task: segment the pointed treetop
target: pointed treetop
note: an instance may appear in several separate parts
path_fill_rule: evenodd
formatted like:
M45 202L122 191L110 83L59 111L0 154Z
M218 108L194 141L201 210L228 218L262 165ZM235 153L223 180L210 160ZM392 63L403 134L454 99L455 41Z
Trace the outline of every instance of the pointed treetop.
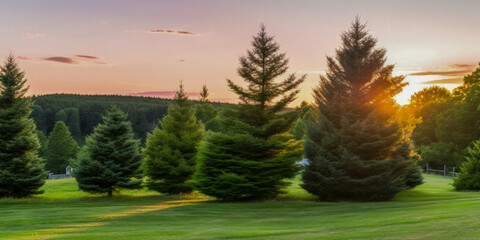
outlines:
M4 94L6 98L20 98L24 97L30 86L25 86L27 80L25 77L25 72L19 68L17 63L13 54L10 54L6 59L4 65L0 67L1 74L0 75L0 92Z
M202 102L206 102L210 101L208 99L209 93L206 85L204 84L200 93L200 99L198 99Z
M175 95L173 99L174 99L176 103L182 103L188 101L188 97L186 92L184 88L183 81L180 81L179 88L179 89L175 91Z

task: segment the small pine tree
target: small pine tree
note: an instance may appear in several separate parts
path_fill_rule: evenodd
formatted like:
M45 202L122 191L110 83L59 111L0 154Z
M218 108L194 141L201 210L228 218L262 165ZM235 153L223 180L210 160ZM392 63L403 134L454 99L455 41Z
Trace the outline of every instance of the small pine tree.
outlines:
M148 188L159 192L171 194L186 193L191 192L194 188L186 181L190 180L194 172L196 163L196 156L199 145L204 136L204 132L202 124L197 121L194 114L194 109L185 92L182 83L174 98L175 103L169 107L168 113L160 122L161 129L155 128L152 134L148 134L146 146L143 150L145 156L143 169L146 177L147 175L146 185Z
M0 77L0 197L24 197L42 192L38 190L44 183L46 178L46 174L41 163L41 159L38 155L39 144L34 121L29 117L32 111L32 99L24 96L29 88L26 85L25 73L20 70L13 56L11 54L1 68Z
M480 190L480 140L475 141L466 149L467 151L466 161L460 165L460 170L461 174L455 179L453 185L456 190Z
M58 121L55 125L51 133L49 134L47 142L46 159L46 170L56 174L64 173L66 168L69 164L71 159L74 159L78 150L78 146L76 142L71 135L67 127L64 122Z
M103 122L95 127L93 134L87 138L85 148L80 155L79 166L75 173L79 188L84 191L94 193L107 193L111 197L114 191L120 188L138 189L141 185L142 180L133 180L134 177L139 177L139 168L141 164L142 156L140 152L139 140L134 139L131 123L127 121L127 115L117 107L111 107L102 118Z
M197 120L201 122L206 126L209 121L216 117L217 113L217 112L208 99L209 93L207 88L204 84L202 90L200 93L200 100L199 98L200 103L197 104L195 108L195 116Z
M279 52L279 45L275 42L273 37L268 35L263 24L260 31L254 38L252 42L253 49L247 52L246 56L240 57L240 66L237 71L240 76L248 83L248 87L244 88L236 84L232 80L227 80L231 90L239 96L241 103L233 108L222 111L220 133L209 134L204 141L199 153L199 162L194 178L194 182L199 190L208 195L227 200L240 199L256 199L276 197L289 183L284 179L294 177L300 167L295 163L300 160L302 155L301 141L296 141L288 133L297 117L296 111L288 111L285 107L294 100L299 91L298 87L304 80L306 76L298 78L293 74L288 75L284 81L276 81L288 71L288 60L284 53Z
M403 76L392 77L393 65L386 66L385 49L375 49L377 40L371 36L357 17L350 30L342 34L342 47L336 51L336 58L327 57L328 69L326 76L322 76L319 85L314 91L314 96L318 113L316 118L307 124L307 136L304 144L305 154L309 162L302 176L304 182L302 187L322 200L339 200L372 201L391 199L395 194L407 188L407 176L411 173L410 187L421 182L414 178L415 159L412 154L410 141L394 118L398 108L393 97L400 92L405 85Z

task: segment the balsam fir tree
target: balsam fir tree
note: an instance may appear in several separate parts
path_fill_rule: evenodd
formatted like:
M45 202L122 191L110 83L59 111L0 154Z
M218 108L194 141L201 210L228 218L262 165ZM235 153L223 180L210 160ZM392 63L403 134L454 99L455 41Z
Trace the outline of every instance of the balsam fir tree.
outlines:
M65 173L66 168L70 165L70 161L76 158L76 156L78 149L78 144L73 138L67 126L62 121L58 121L55 125L52 131L49 135L46 145L46 165L45 167L47 171L57 174Z
M25 96L28 89L26 85L25 73L21 71L12 55L11 54L1 68L0 77L0 198L5 197L24 197L42 192L38 190L44 184L47 174L43 169L43 164L41 164L41 159L38 155L38 151L40 146L38 138L36 134L36 127L33 119L29 117L32 111L32 102L31 98Z
M152 133L147 136L146 148L142 149L145 155L143 170L146 177L146 186L150 189L163 193L174 194L191 192L194 188L188 182L191 178L195 170L197 149L204 136L204 130L202 124L196 120L192 102L188 98L181 83L180 88L176 91L174 99L175 103L169 107L168 113L160 122L161 129L156 127Z
M134 177L140 177L139 167L141 166L142 156L140 152L139 140L134 139L131 123L127 121L127 115L117 107L112 107L102 118L104 122L95 127L93 134L86 139L86 144L85 148L80 155L79 166L75 173L79 188L84 191L94 193L107 193L111 197L113 192L120 188L137 189L141 187L141 180L135 180Z
M321 77L319 85L313 92L318 111L317 118L308 124L307 135L304 146L306 156L310 161L303 174L303 188L323 200L339 200L372 201L391 199L397 192L422 182L408 174L418 175L418 169L415 170L415 160L411 145L394 117L398 107L393 97L400 92L405 85L404 76L392 77L394 65L385 65L386 50L375 48L377 40L370 35L357 17L349 30L341 34L342 46L336 50L336 56L327 58L328 71L326 75Z
M295 163L300 160L302 155L301 142L297 141L288 133L297 117L297 113L286 109L287 105L294 101L299 91L298 86L305 80L305 75L298 78L293 74L288 74L284 80L277 80L288 72L288 61L285 54L279 52L279 45L275 42L273 37L268 35L263 24L259 33L253 37L252 45L253 49L248 51L246 56L240 57L240 66L237 71L239 75L249 86L244 88L227 79L228 84L231 90L239 96L241 102L233 108L224 110L220 119L223 130L218 133L208 134L199 152L199 160L197 170L194 177L194 181L197 187L202 193L222 199L230 200L235 199L252 199L271 198L282 192L289 183L284 179L294 177L300 167Z

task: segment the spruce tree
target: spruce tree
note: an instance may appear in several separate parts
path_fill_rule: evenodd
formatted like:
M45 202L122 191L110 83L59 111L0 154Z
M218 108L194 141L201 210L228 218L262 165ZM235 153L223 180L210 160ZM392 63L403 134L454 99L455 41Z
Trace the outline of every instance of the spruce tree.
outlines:
M75 159L78 149L77 142L73 138L67 127L63 121L57 121L51 133L49 134L47 142L46 159L46 170L53 173L57 174L64 173L67 166L69 166L71 160Z
M289 61L284 53L280 53L279 45L274 41L274 37L267 34L264 24L257 35L253 37L252 45L253 49L248 51L245 56L240 57L240 66L237 70L238 74L249 86L245 88L227 79L229 88L238 95L241 102L232 108L224 110L220 119L222 126L221 133L213 133L208 135L204 141L199 152L199 160L197 170L194 177L194 181L198 189L205 194L228 200L239 199L252 199L271 198L282 192L289 183L284 179L294 177L299 169L297 162L302 158L302 150L300 141L294 140L289 131L297 117L297 112L286 109L287 105L294 101L299 91L298 87L305 79L305 75L298 78L293 74L288 74L284 80L278 80L287 73Z
M203 125L196 120L192 103L188 98L181 83L180 88L176 91L174 99L175 103L168 108L168 113L160 122L161 129L157 127L153 132L147 136L146 148L142 149L145 155L143 170L146 177L146 186L150 189L163 193L174 194L191 192L194 188L186 181L190 180L194 172L196 163L196 156L198 147L204 136Z
M349 30L341 35L342 45L336 52L335 58L327 57L328 70L326 75L321 77L319 85L314 91L315 104L318 110L315 119L309 122L307 128L307 135L304 145L305 153L310 162L302 176L303 182L302 187L322 200L340 200L371 201L391 199L396 193L421 182L408 174L419 175L415 169L415 159L411 150L411 144L394 118L399 105L392 99L406 84L403 76L392 77L393 65L386 65L386 50L375 48L377 40L368 33L364 26L357 17Z
M127 115L117 107L111 107L102 118L103 122L96 126L92 135L87 138L85 148L80 154L79 166L75 173L79 188L84 191L94 193L106 193L110 196L119 188L139 189L142 181L132 179L140 176L139 168L141 164L142 158L139 145L139 140L134 139L131 123L127 121Z
M32 111L32 102L31 98L25 96L28 89L26 85L25 73L21 71L12 55L11 54L1 68L0 77L0 198L5 197L23 197L42 192L38 190L44 183L46 178L46 174L41 163L41 159L38 155L39 143L36 133L36 127L33 119L29 117Z

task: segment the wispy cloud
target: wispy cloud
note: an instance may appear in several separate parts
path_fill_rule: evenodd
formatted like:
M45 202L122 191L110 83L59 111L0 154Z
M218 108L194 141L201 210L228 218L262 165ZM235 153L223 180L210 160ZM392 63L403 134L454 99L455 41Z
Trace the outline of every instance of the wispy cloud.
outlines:
M438 75L445 76L463 76L468 74L472 72L472 71L475 67L475 65L467 64L454 64L450 66L448 66L438 67L430 70L412 73L408 75L415 76Z
M107 63L103 61L103 60L96 56L88 55L83 55L79 54L72 57L65 56L61 56L45 57L37 58L22 56L18 56L17 59L21 60L30 61L28 60L38 61L53 62L67 64L88 64L88 63L105 65Z
M24 38L29 38L27 39L34 38L40 37L45 35L42 33L22 33L21 37L22 36Z
M185 62L187 60L183 59L180 59L176 61L180 62Z
M155 29L147 31L148 33L159 34L172 34L189 35L200 35L198 34L197 33L183 30L179 30L163 29Z
M71 64L76 64L79 62L74 59L69 57L55 56L56 57L41 58L41 60L48 61L56 62L60 63Z
M459 78L451 78L443 79L433 80L422 82L420 83L423 84L462 84L463 82L463 78L461 77Z
M76 57L90 59L100 59L98 57L89 55L76 55Z

